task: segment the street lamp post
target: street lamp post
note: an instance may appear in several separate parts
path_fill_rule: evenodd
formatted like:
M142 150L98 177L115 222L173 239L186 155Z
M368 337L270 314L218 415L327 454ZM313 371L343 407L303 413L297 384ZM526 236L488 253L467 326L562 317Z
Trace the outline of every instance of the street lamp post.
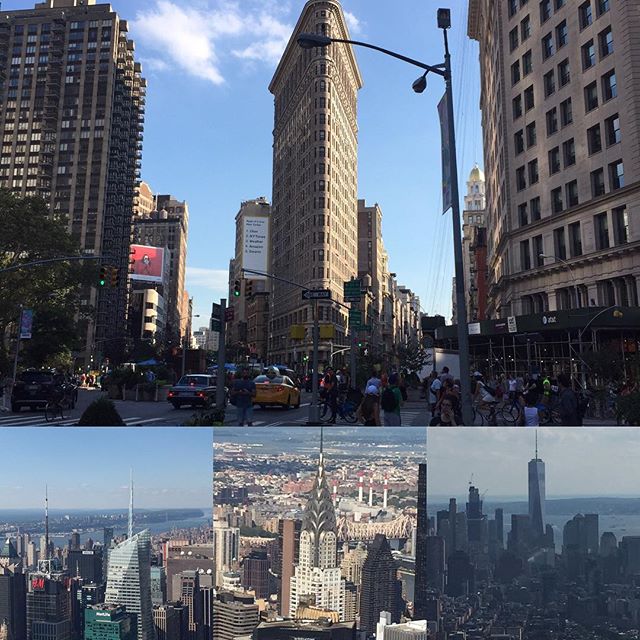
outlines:
M426 76L430 72L440 76L445 80L448 122L449 168L451 179L451 196L456 286L457 326L460 366L461 396L461 405L463 417L463 424L473 425L471 394L471 384L469 362L469 344L465 293L464 288L464 274L461 229L454 119L451 63L447 32L451 25L449 9L438 9L438 28L443 29L445 56L444 64L429 65L389 50L364 42L346 39L332 38L323 34L303 33L298 36L297 41L302 48L326 47L332 43L342 43L360 46L375 50L423 69L424 73L411 86L416 93L422 93L426 88L427 83Z

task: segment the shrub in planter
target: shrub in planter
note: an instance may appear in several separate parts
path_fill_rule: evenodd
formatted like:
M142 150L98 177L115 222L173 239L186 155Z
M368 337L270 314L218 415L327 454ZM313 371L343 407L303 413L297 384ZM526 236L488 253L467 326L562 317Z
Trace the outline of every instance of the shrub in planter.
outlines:
M619 396L617 400L617 407L620 414L629 425L636 426L640 426L640 393L636 392L625 396Z
M113 402L107 398L103 397L91 403L83 413L78 423L78 426L125 426L125 424L117 411Z

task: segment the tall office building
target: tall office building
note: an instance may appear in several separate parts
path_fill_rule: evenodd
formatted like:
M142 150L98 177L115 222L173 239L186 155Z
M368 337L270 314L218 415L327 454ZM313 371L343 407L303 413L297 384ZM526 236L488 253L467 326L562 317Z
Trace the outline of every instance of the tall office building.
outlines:
M440 536L430 536L426 538L426 559L425 578L420 577L420 584L424 583L426 589L435 589L440 593L444 593L444 587L446 563L446 546L445 539ZM426 608L427 600L422 599L414 601L414 607L419 604L422 611ZM416 564L416 577L415 584L418 585L417 568ZM414 614L415 619L420 619L420 615Z
M627 54L635 48L640 21L636 3L622 0L578 0L534 2L470 0L468 34L480 42L481 100L486 175L489 282L489 316L500 317L598 305L638 305L640 278L640 225L634 224L640 204L640 137L639 132L640 96L636 81L640 62Z
M156 635L156 640L172 640L175 638L181 638L182 633L181 612L173 605L168 604L158 606L153 608L153 614L154 628Z
M321 447L318 467L308 502L305 507L303 522L300 534L299 563L295 567L295 572L290 582L290 595L289 616L295 618L299 607L314 606L325 610L337 612L340 620L344 621L345 581L342 577L340 568L337 563L337 527L334 507L325 472L324 455Z
M31 9L4 11L0 23L0 132L2 136L2 157L0 165L0 184L23 196L43 196L52 212L67 219L69 231L85 253L104 256L104 262L118 267L123 275L128 271L133 199L141 153L145 90L140 64L134 60L134 43L127 37L128 25L106 4L96 4L94 0L45 0ZM90 289L84 292L83 306L97 307L97 314L88 327L83 358L88 364L90 355L118 353L126 330L127 279L121 276L119 288Z
M156 566L152 566L150 572L152 605L159 606L163 604L167 601L167 582L166 567Z
M529 516L531 529L534 537L541 539L545 532L545 501L546 497L545 486L545 465L543 461L538 458L537 443L537 434L536 437L536 445L535 458L529 461L528 466L528 486Z
M247 594L221 591L217 595L213 608L213 639L218 640L234 640L239 636L250 636L259 623L260 619L258 606L255 602L253 596Z
M359 612L360 616L360 628L370 634L375 633L377 624L382 611L390 612L391 622L399 622L403 610L402 593L402 586L397 574L398 566L393 558L387 538L381 534L376 534L374 541L369 547L367 557L362 568L362 583Z
M269 86L275 105L273 154L272 237L272 270L276 275L310 288L330 288L332 300L343 302L343 283L357 274L357 92L363 85L352 47L344 44L332 44L325 48L301 49L295 40L303 32L321 33L348 40L349 35L343 11L337 0L309 0L305 6ZM313 305L302 300L300 289L281 282L273 285L270 325L270 360L280 362L293 362L294 346L289 339L289 326L295 325L313 326ZM320 323L333 323L337 329L333 344L344 344L348 318L342 308L323 302L318 304ZM298 362L312 352L312 336L309 330L305 339L295 344ZM320 360L328 359L329 344L321 345Z
M176 339L185 335L188 323L188 308L184 307L184 302L189 215L188 202L179 200L171 195L153 195L153 209L148 211L149 202L148 185L146 189L140 189L137 197L139 202L136 214L133 219L133 243L164 248L168 253L165 264L169 269L161 293L165 303L166 323L164 329L168 338ZM136 289L142 282L136 281Z
M59 569L56 561L42 561L40 570L30 573L27 582L26 604L27 640L71 640L72 634L71 605L71 593L69 589L69 575Z
M92 550L76 548L69 551L67 558L67 566L71 577L81 577L85 583L93 583L100 584L103 579L103 574L102 570L103 566L102 550L97 548Z
M266 551L256 550L252 550L248 556L243 559L243 585L246 589L254 591L257 599L268 598L270 594L269 584L270 572L270 562Z
M153 640L153 623L151 597L150 570L150 538L149 531L145 530L128 538L111 549L109 556L105 604L124 605L127 612L135 614L137 619L137 640Z
M302 521L285 519L278 522L278 541L279 553L277 554L278 560L278 566L274 567L274 571L279 578L280 585L279 594L279 613L284 616L289 616L290 588L291 579L294 573L294 567L298 564L299 558L299 546Z
M268 330L268 315L252 316L250 312L251 302L255 297L259 297L268 304L268 294L270 290L270 281L263 276L248 273L243 275L242 268L270 272L271 246L270 225L271 207L266 198L260 197L252 200L243 201L235 218L236 229L235 240L235 257L230 261L229 278L229 292L228 303L234 310L234 320L227 325L227 342L231 345L247 345L251 352L266 358L266 346L265 342ZM236 280L241 284L240 296L233 296L233 290ZM249 318L253 318L251 333L249 329Z
M7 539L0 549L0 623L5 622L7 640L13 640L26 637L26 620L25 616L26 606L26 577L23 570L23 564L11 540Z
M427 462L418 464L418 492L416 546L415 553L415 577L414 610L414 618L422 620L425 616L425 609L428 598L427 592L428 584L427 574L428 570L428 544L429 524L427 506Z
M227 526L226 522L214 520L213 527L213 543L216 581L216 586L222 586L222 574L228 570L235 569L239 561L239 551L240 529L237 527L231 527Z
M179 574L180 590L180 594L179 598L183 605L187 608L188 616L186 627L186 632L184 640L202 640L203 614L198 572L194 571L185 571Z
M136 640L137 636L136 631L136 615L131 613L127 613L125 607L113 605L98 604L87 607L84 613L84 629L83 640Z

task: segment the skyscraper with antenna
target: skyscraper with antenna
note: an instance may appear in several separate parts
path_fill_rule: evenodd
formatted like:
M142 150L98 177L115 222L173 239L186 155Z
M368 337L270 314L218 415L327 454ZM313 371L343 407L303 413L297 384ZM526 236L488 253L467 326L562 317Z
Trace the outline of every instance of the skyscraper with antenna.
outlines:
M538 436L536 428L535 439L535 457L528 464L528 491L529 515L531 530L535 538L541 539L545 532L545 502L546 498L545 483L545 464L538 456Z
M133 536L133 486L132 469L130 469L130 484L129 501L128 524L128 533L127 537L130 538Z
M323 432L321 428L319 462L313 485L304 513L300 536L299 551L299 561L295 568L295 572L290 581L289 615L295 618L303 608L309 605L332 611L337 611L342 622L345 618L345 581L342 577L340 568L337 561L337 526L335 512L330 490L325 471L325 463L323 447Z
M128 526L127 539L110 549L109 553L105 599L105 604L124 605L127 612L135 614L137 618L137 640L154 640L153 612L151 597L151 541L149 531L145 530L133 535L133 488L132 471L130 471L129 504Z

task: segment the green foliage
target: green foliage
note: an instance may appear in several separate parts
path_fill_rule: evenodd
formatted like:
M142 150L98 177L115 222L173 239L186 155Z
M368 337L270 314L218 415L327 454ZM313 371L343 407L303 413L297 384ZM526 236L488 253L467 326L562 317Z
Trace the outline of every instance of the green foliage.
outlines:
M191 418L185 422L185 426L221 426L224 424L225 414L225 409L220 409L213 407L213 408L200 410L193 414Z
M626 396L619 396L617 400L617 409L628 425L636 426L640 426L640 391Z
M117 411L113 402L104 396L89 405L82 415L77 426L125 426L125 424Z
M396 353L399 363L399 367L401 371L405 371L410 374L417 374L425 366L431 364L431 356L423 347L418 340L412 340L406 345L397 346Z
M93 284L98 266L89 262L58 262L0 273L0 335L5 335L8 325L17 325L21 307L34 310L33 337L23 342L21 348L21 364L28 366L41 366L58 358L68 362L68 354L79 347L80 324L91 312L91 308L79 309L81 290ZM79 255L79 246L69 234L66 219L50 213L44 200L34 197L21 199L5 189L0 190L0 269L40 260Z

